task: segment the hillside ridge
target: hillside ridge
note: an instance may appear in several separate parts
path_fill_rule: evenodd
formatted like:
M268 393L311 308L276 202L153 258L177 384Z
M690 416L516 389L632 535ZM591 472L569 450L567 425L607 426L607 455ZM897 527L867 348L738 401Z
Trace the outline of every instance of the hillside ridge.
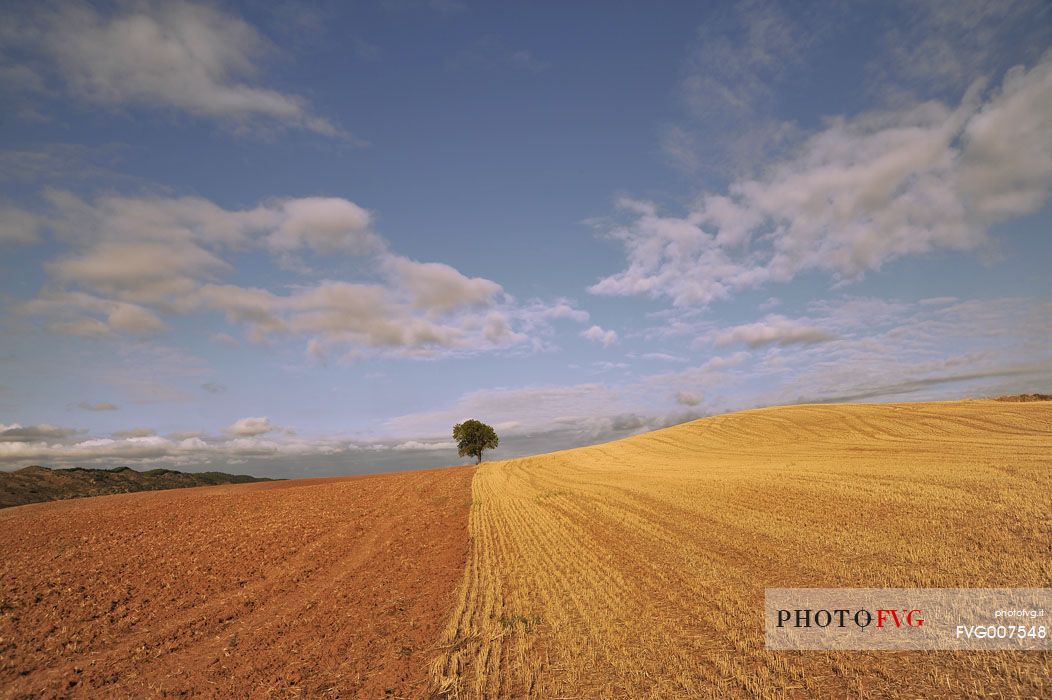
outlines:
M432 670L433 692L451 698L641 697L845 697L857 695L863 677L872 696L896 697L909 676L911 697L961 697L1010 677L1020 696L1041 696L1048 679L1047 661L1035 654L983 658L938 656L919 651L883 657L879 664L852 652L790 656L765 649L762 612L767 588L933 588L1044 587L1049 579L1047 497L1052 488L1052 403L984 400L884 404L804 404L753 409L709 417L607 443L480 465L474 478L468 564Z
M64 469L53 469L37 465L32 465L10 472L0 472L0 509L40 502L105 495L213 485L271 481L271 479L217 472L188 473L169 469L155 469L140 471L124 466L107 469L76 467Z

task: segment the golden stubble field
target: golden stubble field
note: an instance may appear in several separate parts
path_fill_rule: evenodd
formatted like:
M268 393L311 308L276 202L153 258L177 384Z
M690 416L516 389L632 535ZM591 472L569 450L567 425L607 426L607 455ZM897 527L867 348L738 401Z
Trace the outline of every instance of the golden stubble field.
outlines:
M604 445L482 465L475 474L470 522L471 549L458 601L431 670L436 690L449 696L562 698L785 697L1048 697L1052 692L1052 660L1043 652L767 652L763 645L763 596L765 587L1047 587L1052 578L1052 404L965 401L920 404L808 405L761 409L714 417Z

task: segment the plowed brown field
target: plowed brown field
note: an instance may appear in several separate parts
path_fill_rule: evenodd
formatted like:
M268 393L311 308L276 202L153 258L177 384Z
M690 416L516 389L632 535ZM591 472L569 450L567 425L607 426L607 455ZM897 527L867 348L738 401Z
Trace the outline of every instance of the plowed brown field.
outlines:
M0 697L419 697L427 692L426 670L463 574L467 549L467 524L473 468L455 468L371 476L212 487L103 497L32 505L0 511Z

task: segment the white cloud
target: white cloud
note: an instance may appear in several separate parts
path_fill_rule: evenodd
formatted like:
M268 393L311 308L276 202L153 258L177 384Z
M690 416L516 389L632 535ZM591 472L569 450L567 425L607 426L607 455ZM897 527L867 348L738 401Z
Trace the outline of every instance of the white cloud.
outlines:
M630 352L629 357L635 359L642 359L675 363L684 363L688 361L686 357L669 353L657 352L650 352L641 354L631 353Z
M4 441L4 432L0 432L0 461L12 465L44 461L62 464L112 463L115 459L127 463L149 464L156 463L179 466L228 462L232 460L301 457L309 455L329 455L353 451L356 447L344 442L320 440L302 440L291 437L276 439L260 437L235 437L225 440L193 436L189 437L146 435L144 431L128 431L143 434L110 438L92 438L69 442L47 442L43 440Z
M297 288L292 293L281 295L262 289L251 289L228 285L204 285L194 297L203 308L222 310L230 322L247 325L250 338L258 340L281 335L308 337L308 351L316 359L324 359L334 347L352 347L360 351L379 351L401 355L426 355L441 351L469 353L507 348L525 343L532 337L515 328L537 332L545 331L548 317L543 306L490 305L470 303L476 299L482 302L491 289L500 289L495 283L478 278L468 279L444 264L439 270L450 275L442 282L451 283L430 298L416 296L420 290L406 289L398 278L390 285L324 280L312 286ZM457 276L466 284L463 288L456 288Z
M0 423L0 443L10 443L15 444L28 443L52 439L64 439L76 434L78 430L46 424L23 426L18 423L4 424Z
M415 261L389 252L387 242L371 230L372 214L348 199L315 197L270 200L251 208L230 211L202 198L105 196L89 202L63 191L47 191L48 210L39 216L70 249L44 264L56 284L19 308L26 313L52 317L51 329L67 334L102 337L112 333L155 333L167 329L163 316L219 311L233 324L245 326L251 340L261 341L279 337L302 337L316 360L338 350L348 357L365 351L429 357L439 352L470 353L529 345L539 350L554 321L564 318L582 323L588 315L567 300L516 302L494 280L468 276L444 263ZM340 255L365 258L364 281L322 280L306 285L286 285L279 291L222 283L235 270L232 254L254 250L270 252L279 266L290 254ZM215 341L229 344L233 339L229 333L216 333Z
M385 241L370 230L372 214L347 199L323 197L287 198L268 201L249 209L228 210L197 196L179 198L106 196L89 203L67 192L51 190L46 194L50 208L43 220L64 239L76 245L76 252L51 262L48 269L58 278L134 301L154 301L193 291L203 280L211 280L232 269L221 256L226 251L260 246L278 255L309 251L322 254L368 255L383 252Z
M133 301L154 302L188 293L196 286L196 278L211 275L227 268L221 259L194 243L186 241L159 242L101 241L97 245L81 254L52 261L46 266L52 275L63 282L72 283L109 295L117 295Z
M284 302L292 312L289 318L289 327L294 331L317 334L334 339L346 338L352 343L375 347L423 347L431 345L443 347L457 346L464 339L461 330L454 325L442 325L414 315L394 300L385 286L329 281L293 295Z
M416 308L438 313L442 313L466 306L485 306L491 304L497 295L503 291L499 284L485 278L469 278L450 266L442 263L421 263L398 256L390 255L385 258L382 264L398 285L409 293L412 305Z
M570 319L583 323L588 320L589 316L588 312L574 307L572 303L566 300L557 300L557 302L543 310L544 314L549 318Z
M715 334L714 341L718 347L739 343L744 343L754 348L775 344L782 346L796 344L812 344L833 340L836 336L827 330L779 315L770 315L760 321L754 323L740 325L720 331Z
M264 417L242 419L232 426L227 436L218 437L195 431L174 433L161 437L152 428L136 428L114 432L108 437L82 436L83 431L46 424L24 427L16 423L0 426L0 469L35 463L62 465L111 464L118 459L121 463L142 465L161 464L178 468L206 465L212 468L233 464L252 464L257 470L260 464L277 460L279 473L289 474L288 459L313 457L324 459L339 456L341 466L336 473L345 473L350 455L369 453L368 462L360 466L375 467L379 454L390 453L391 458L381 458L394 469L408 462L426 466L426 455L417 461L410 452L426 453L456 449L451 439L390 439L370 442L354 441L338 437L299 438L291 431L274 425Z
M112 432L112 438L119 440L122 439L135 438L152 437L156 435L156 431L150 428L134 428L126 430Z
M456 444L452 441L429 441L410 440L393 445L390 449L398 451L409 450L449 450L456 449Z
M268 124L301 128L329 136L342 135L338 127L313 113L303 97L262 86L259 77L262 62L273 49L267 39L244 20L210 5L176 0L120 4L114 11L102 11L82 3L65 3L19 17L9 10L6 19L18 28L4 36L0 49L9 55L26 52L40 60L34 76L38 85L55 76L67 92L86 103L116 108L132 105L174 110L201 117L212 118L240 127Z
M51 324L51 328L59 332L86 337L104 336L113 333L125 333L135 335L150 335L166 330L168 326L151 311L144 307L133 303L110 300L81 292L45 292L35 299L21 304L18 308L22 313L49 316L55 319Z
M983 101L977 84L955 110L933 101L900 111L863 114L852 119L833 118L791 158L770 166L761 178L736 180L725 194L704 194L684 217L663 216L654 203L626 199L619 202L629 221L608 233L626 247L628 267L589 288L594 294L667 296L676 305L705 304L769 282L786 282L803 271L818 270L842 281L854 280L896 258L939 250L973 250L988 243L987 230L995 222L1034 211L1047 200L1052 181L1052 52L1029 71L1017 67L1006 75L1002 88Z
M616 332L612 330L607 330L597 325L593 325L580 333L581 336L593 342L601 344L604 347L608 347L617 342L618 336Z
M275 425L266 417L247 417L238 420L226 429L228 433L240 437L254 437L272 432L281 432L287 429Z
M344 252L361 255L378 252L384 248L382 240L369 230L373 219L369 211L346 199L331 197L308 197L280 202L280 222L267 237L267 243L273 249L279 251L295 251L302 248L310 248L319 252Z
M996 220L1035 211L1044 203L1052 186L1052 65L1052 53L1048 53L1041 64L1027 72L1019 65L1009 71L999 94L985 105L968 122L962 137L965 143L960 170L960 186L972 209L986 220Z

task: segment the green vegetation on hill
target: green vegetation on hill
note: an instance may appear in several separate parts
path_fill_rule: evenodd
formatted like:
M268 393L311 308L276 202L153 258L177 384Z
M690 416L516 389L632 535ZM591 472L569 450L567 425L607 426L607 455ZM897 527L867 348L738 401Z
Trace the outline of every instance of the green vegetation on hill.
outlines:
M0 472L0 508L38 502L82 497L199 486L269 481L271 480L244 475L233 475L220 472L187 473L166 469L153 469L140 472L128 467L118 467L110 469L94 469L78 467L66 469L51 469L39 466L31 466L12 472Z

